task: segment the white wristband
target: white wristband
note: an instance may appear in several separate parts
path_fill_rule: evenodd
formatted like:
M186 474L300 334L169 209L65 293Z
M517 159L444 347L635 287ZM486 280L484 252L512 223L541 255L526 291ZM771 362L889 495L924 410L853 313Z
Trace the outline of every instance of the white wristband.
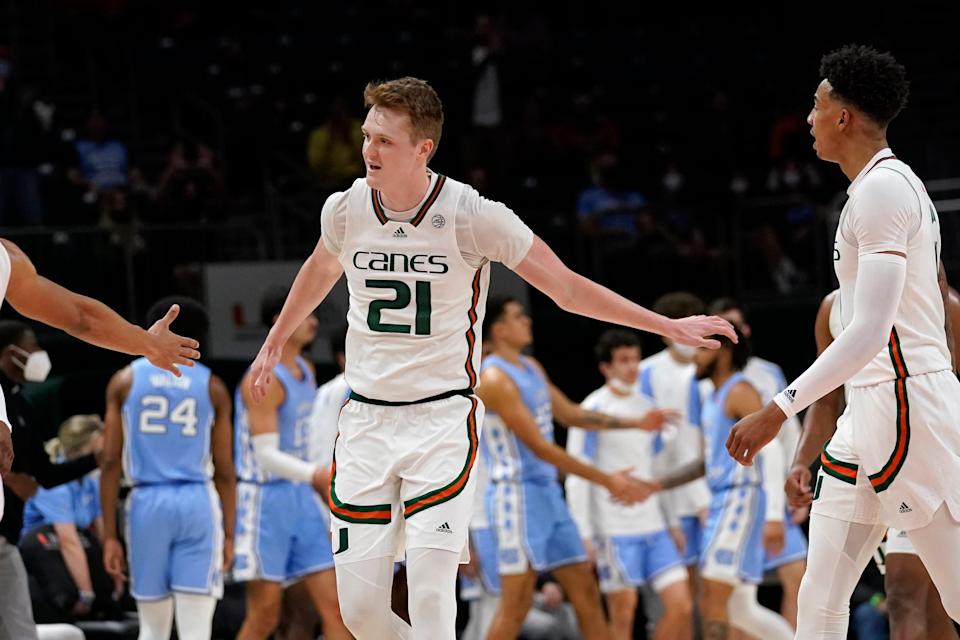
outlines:
M279 433L266 433L253 436L252 441L255 455L258 462L265 471L275 474L285 479L295 482L311 483L317 467L279 449Z

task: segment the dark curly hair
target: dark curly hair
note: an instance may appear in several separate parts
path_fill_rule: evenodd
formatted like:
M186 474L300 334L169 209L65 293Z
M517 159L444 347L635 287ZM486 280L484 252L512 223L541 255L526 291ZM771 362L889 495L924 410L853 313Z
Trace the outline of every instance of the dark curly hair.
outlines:
M885 126L896 117L906 104L909 92L909 82L906 77L906 69L889 53L883 53L865 45L848 45L822 56L819 75L829 81L834 95L861 111L881 126Z

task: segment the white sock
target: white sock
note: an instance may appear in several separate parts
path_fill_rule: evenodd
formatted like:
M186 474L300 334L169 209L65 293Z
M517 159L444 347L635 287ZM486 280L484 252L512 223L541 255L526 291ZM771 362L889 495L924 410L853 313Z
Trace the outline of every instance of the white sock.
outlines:
M140 629L138 640L170 640L174 613L174 601L171 596L163 599L150 601L138 600L137 605Z
M792 640L795 631L783 617L760 604L757 599L757 585L742 584L736 587L730 596L727 607L731 625L755 638L761 638L765 640Z
M191 594L178 592L174 594L175 606L175 619L179 640L210 640L212 629L212 622L217 602L213 596L202 594Z
M393 557L384 557L339 564L336 568L337 586L341 615L345 625L357 640L408 640L412 637L410 627L391 610L391 595L394 571Z
M939 592L944 609L954 621L960 620L960 562L960 523L954 520L945 504L938 509L929 525L919 529L911 530L907 534L918 553Z
M461 553L438 549L418 548L407 550L407 573L409 608L414 640L454 640L457 609L455 586Z

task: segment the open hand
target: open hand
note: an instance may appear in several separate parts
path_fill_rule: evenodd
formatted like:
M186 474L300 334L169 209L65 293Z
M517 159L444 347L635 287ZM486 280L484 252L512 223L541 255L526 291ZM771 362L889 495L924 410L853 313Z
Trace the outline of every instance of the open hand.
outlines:
M710 316L698 315L672 320L669 331L664 335L680 344L697 347L704 347L717 350L720 346L720 342L715 339L708 339L708 336L718 335L724 335L736 343L738 339L735 330L730 322L717 316Z
M180 310L179 305L174 304L163 317L153 324L147 332L149 342L144 354L153 365L168 371L179 377L180 373L178 365L192 367L195 360L201 356L198 350L199 344L196 340L177 335L170 330L170 325L178 315Z
M660 431L669 423L678 421L682 415L678 410L672 409L664 409L656 408L649 411L643 416L635 421L635 427L641 430L648 431Z
M267 388L273 379L273 370L279 364L282 353L282 346L274 346L268 336L252 365L250 379L252 383L250 390L253 402L259 402L265 397Z

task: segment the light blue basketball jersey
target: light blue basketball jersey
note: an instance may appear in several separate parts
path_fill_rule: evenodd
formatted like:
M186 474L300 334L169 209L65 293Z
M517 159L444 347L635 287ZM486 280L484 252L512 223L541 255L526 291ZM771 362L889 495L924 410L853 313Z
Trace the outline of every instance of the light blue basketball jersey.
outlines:
M726 415L724 408L730 391L737 383L746 381L746 377L739 372L732 375L722 386L711 393L704 401L701 414L701 421L706 449L705 458L707 482L712 492L716 493L732 487L752 485L759 486L762 480L761 460L757 459L752 466L747 467L739 464L730 456L726 448L726 442L732 428L737 420Z
M557 469L552 465L539 459L506 426L497 414L487 411L482 433L484 459L489 466L491 482L518 481L555 482L557 478ZM518 387L522 400L534 418L544 438L552 443L554 435L552 407L547 380L537 366L524 357L521 366L517 366L496 355L485 357L481 369L497 367L507 374Z
M125 431L124 468L134 485L208 481L212 474L211 446L210 442L215 413L209 392L211 370L198 362L192 367L182 367L180 377L156 367L143 357L132 362L133 383L122 410Z
M278 411L278 421L279 449L302 460L309 461L309 421L317 387L314 376L304 359L297 357L297 364L302 378L298 380L283 364L279 364L273 371L276 381L284 388L285 398ZM235 449L237 476L240 481L259 483L276 482L284 479L260 469L254 453L247 409L238 386L235 397Z

